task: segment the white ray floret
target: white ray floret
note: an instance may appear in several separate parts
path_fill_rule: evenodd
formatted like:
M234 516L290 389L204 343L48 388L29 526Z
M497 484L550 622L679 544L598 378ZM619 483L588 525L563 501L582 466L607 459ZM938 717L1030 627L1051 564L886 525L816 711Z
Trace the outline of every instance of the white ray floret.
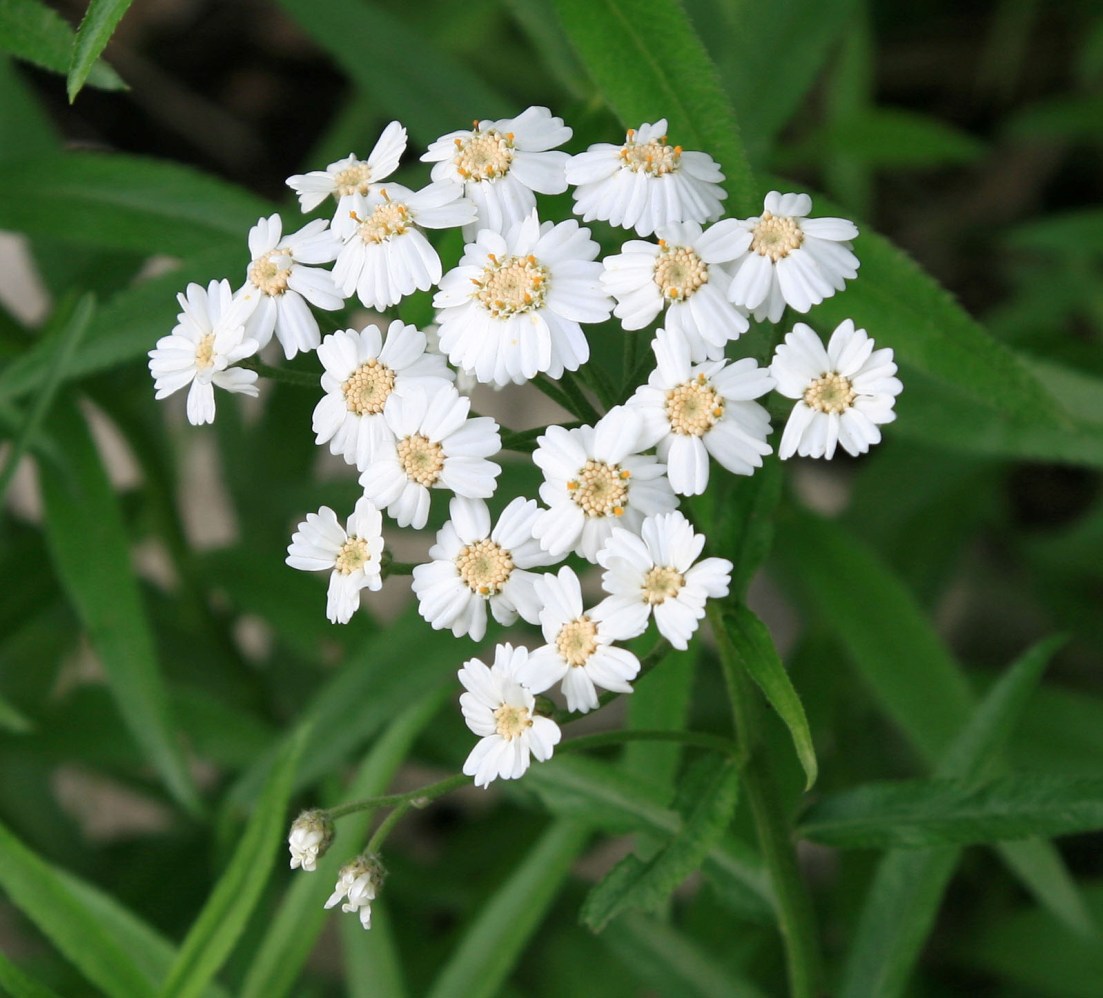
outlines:
M256 372L232 366L259 350L258 342L246 335L246 324L260 297L256 293L239 294L235 299L228 281L211 281L206 289L194 282L188 285L185 293L176 295L181 310L171 334L158 340L154 349L149 352L149 370L155 381L155 398L160 400L189 385L186 410L189 422L196 425L213 422L215 414L214 386L230 392L258 396Z
M727 342L737 339L749 327L745 314L728 300L727 292L731 277L721 265L740 255L739 240L747 236L737 220L725 219L703 231L697 222L672 223L658 227L658 243L632 240L625 243L620 254L605 257L601 285L618 300L614 313L627 331L647 327L666 308L664 327L681 331L688 341L694 361L722 359Z
M767 410L755 401L776 386L768 369L759 368L750 357L734 362L714 361L693 365L687 338L679 331L659 329L651 345L658 362L646 385L639 387L627 404L640 415L643 423L641 442L645 446L656 446L658 457L667 464L667 474L675 494L689 496L704 493L709 479L709 457L732 473L750 475L763 464L763 458L773 451L766 440L771 428Z
M339 246L326 220L314 220L295 233L282 238L282 221L277 213L259 221L250 231L248 242L252 259L247 269L246 284L238 293L248 292L258 298L258 303L247 324L246 331L263 349L275 334L288 358L316 349L320 340L318 323L309 306L329 311L340 309L345 301L334 284L331 273L312 265L330 263L336 258Z
M730 266L733 277L728 294L733 303L750 311L759 320L779 321L786 305L803 314L844 287L846 280L856 278L859 262L851 250L851 241L858 236L858 228L850 221L837 217L809 218L813 203L808 194L770 192L766 197L762 215L746 219L739 223L745 231L743 252Z
M493 495L501 466L486 459L500 452L501 444L498 424L489 417L468 418L471 405L470 398L461 396L451 384L430 394L420 389L411 389L408 393L391 395L384 408L384 416L396 442L385 448L364 470L360 478L366 496L380 508L385 508L401 527L424 528L428 518L431 488L445 488L462 497L484 499Z
M689 221L704 223L721 217L726 192L718 185L725 178L716 162L706 154L667 144L667 120L661 119L653 124L645 123L638 129L629 129L623 145L597 144L571 158L566 170L567 182L574 186L575 212L588 222L596 219L607 220L613 225L635 230L640 236L647 236L668 223Z
M881 439L879 425L893 422L895 397L902 391L891 349L874 350L874 340L847 318L835 329L826 348L812 328L799 322L777 348L770 369L780 395L797 400L782 435L778 452L781 460L795 455L831 459L838 445L854 457L864 453Z
M608 320L614 303L600 285L601 264L595 260L600 248L574 220L541 225L534 210L506 235L482 229L474 243L468 244L458 266L444 276L434 300L440 327L440 347L454 365L473 374L480 382L498 385L526 382L540 372L559 379L565 370L574 371L589 359L589 346L579 324Z
M288 548L287 564L300 571L331 571L327 597L327 618L334 623L346 624L360 604L360 591L365 588L376 592L382 587L381 562L384 544L382 536L382 516L369 500L361 498L357 504L345 527L341 527L333 510L324 505L300 523Z
M436 542L429 552L430 562L414 567L412 587L419 600L419 612L435 629L450 628L455 636L469 635L476 642L485 636L488 607L495 620L504 625L513 624L519 615L529 623L536 623L541 609L533 587L538 576L528 569L549 565L554 561L532 536L532 524L538 509L535 501L516 497L503 511L492 530L488 507L482 500L457 497L450 500L450 519L436 535Z
M541 693L559 681L570 711L587 712L599 706L597 688L629 694L632 690L631 682L639 674L640 662L630 651L612 646L613 642L635 636L623 627L604 619L594 611L585 611L578 577L571 568L564 566L557 575L545 574L536 579L535 592L541 606L539 620L546 644L530 653L519 674L521 681L535 693Z
M352 155L330 164L324 171L316 171L290 177L286 182L297 194L303 212L310 212L331 195L338 203L334 218L348 213L345 199L354 194L367 195L396 170L406 146L407 136L406 129L396 120L387 125L367 159L363 161Z
M426 335L412 325L395 320L389 324L385 341L378 327L369 325L359 331L341 330L326 336L316 352L324 367L321 384L326 393L313 412L313 427L318 445L328 442L330 451L362 470L386 447L394 445L394 436L383 415L385 404L393 393L418 388L432 393L443 388L455 377L441 355L428 351Z
M476 786L487 787L495 778L516 779L522 776L530 764L530 756L544 762L551 757L555 745L560 741L561 731L553 720L534 714L535 699L531 691L518 680L518 672L524 668L528 653L523 647L515 648L509 644L498 644L495 649L494 661L490 669L477 657L467 661L457 674L466 691L459 699L467 726L481 738L464 762L463 773L473 777Z
M442 268L439 256L421 229L443 229L461 225L475 218L475 207L454 184L434 183L416 192L396 184L388 184L364 195L357 193L347 198L347 211L334 219L333 230L341 244L333 270L334 283L345 296L356 295L366 308L386 309L416 290L427 291L441 280Z
M478 222L464 227L464 238L470 242L481 227L504 233L531 212L536 204L535 193L558 194L566 191L565 167L570 155L554 149L570 139L573 131L545 107L530 107L515 118L476 122L473 129L452 132L434 141L420 159L434 163L431 176L434 181L447 181L461 185L466 195L478 206Z
M376 897L385 876L382 866L375 856L364 854L342 868L334 891L324 906L328 910L343 900L341 911L348 913L357 913L363 928L367 931L371 926L371 903Z
M704 615L706 599L727 596L733 564L728 560L712 557L698 561L706 540L679 511L649 517L644 521L639 536L618 528L598 555L598 561L606 570L601 581L608 595L594 610L612 625L629 633L642 634L649 619L653 615L660 634L676 649L684 650Z
M637 532L646 516L674 509L678 502L665 475L666 468L655 457L641 455L642 417L627 406L618 406L609 411L596 425L570 429L554 426L538 438L533 460L543 471L545 479L538 494L549 508L538 513L533 530L542 547L558 558L571 550L592 562L616 525Z

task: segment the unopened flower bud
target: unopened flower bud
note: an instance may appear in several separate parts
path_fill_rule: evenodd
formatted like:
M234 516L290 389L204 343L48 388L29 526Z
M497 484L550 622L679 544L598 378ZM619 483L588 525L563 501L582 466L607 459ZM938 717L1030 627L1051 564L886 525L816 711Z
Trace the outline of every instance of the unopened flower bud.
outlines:
M364 929L370 929L371 919L371 905L386 876L386 871L377 855L371 854L362 854L342 868L334 891L326 903L324 908L329 909L346 897L342 910L349 913L358 911L361 923Z
M334 837L334 826L327 814L320 809L305 810L292 824L288 840L291 857L290 864L291 869L301 868L305 871L311 872L315 870L317 861L327 850Z

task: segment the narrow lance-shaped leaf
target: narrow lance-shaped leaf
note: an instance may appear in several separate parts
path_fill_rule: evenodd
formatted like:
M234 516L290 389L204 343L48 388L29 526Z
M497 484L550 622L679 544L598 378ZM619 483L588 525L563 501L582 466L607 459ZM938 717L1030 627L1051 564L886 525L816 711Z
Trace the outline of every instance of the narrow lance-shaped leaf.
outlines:
M58 994L31 977L23 971L0 951L0 988L12 998L59 998Z
M68 100L72 103L88 78L97 60L109 41L119 21L129 7L132 0L91 0L77 32L69 67L67 84Z
M72 28L56 11L37 0L1 0L0 5L0 49L50 71L64 74L68 71L74 39ZM104 89L116 90L125 88L125 84L107 64L92 62L87 77L89 84Z

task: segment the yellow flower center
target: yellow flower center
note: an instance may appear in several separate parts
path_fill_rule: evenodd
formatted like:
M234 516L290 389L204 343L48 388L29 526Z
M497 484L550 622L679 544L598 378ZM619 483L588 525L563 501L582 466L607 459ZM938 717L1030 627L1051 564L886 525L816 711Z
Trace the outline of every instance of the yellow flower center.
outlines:
M366 162L357 162L337 172L333 178L335 186L334 196L337 200L342 196L357 193L365 197L370 191L371 169Z
M410 214L405 204L388 199L375 208L367 219L361 219L354 213L349 213L359 223L359 234L364 244L378 244L405 233L411 224ZM383 196L386 197L386 192L382 191Z
M533 720L527 707L504 704L494 711L497 733L508 742L519 736L533 724Z
M803 400L810 407L822 413L842 413L851 407L856 397L856 393L848 379L833 371L815 379L804 392Z
M506 318L543 307L547 294L548 271L531 255L524 257L513 256L500 260L493 254L489 254L490 263L485 267L481 279L472 279L477 289L472 296L495 318Z
M650 605L662 604L668 598L675 599L685 582L684 576L673 568L664 566L656 566L649 570L644 577L642 592L643 601Z
M366 541L358 537L350 536L339 549L335 562L335 570L341 574L346 575L364 567L371 559L369 548Z
M466 182L479 182L498 179L509 171L514 155L512 133L501 133L493 129L483 132L476 127L475 132L466 140L459 138L455 139L456 150L453 159L457 172Z
M631 472L618 466L590 459L580 470L577 477L566 484L572 500L579 506L587 517L622 516L627 505Z
M508 580L514 568L514 563L510 553L490 539L482 539L464 547L455 558L456 567L461 579L473 593L486 597L498 595Z
M580 617L563 625L556 638L556 648L561 657L572 667L580 667L584 665L597 648L597 625L585 614Z
M667 136L642 144L637 144L635 140L636 130L628 130L626 142L619 154L624 165L634 172L643 172L651 176L662 176L676 171L679 167L682 150L680 146L667 146Z
M671 247L663 240L659 240L660 254L655 265L653 278L665 299L672 301L683 300L689 297L709 280L708 267L693 249L683 246Z
M724 401L703 373L696 377L666 391L665 411L673 433L700 437L709 431L724 415Z
M348 411L360 415L376 414L381 413L387 400L394 388L396 376L392 369L376 359L371 359L356 369L340 386L345 399Z
M214 363L214 343L215 337L213 333L208 333L201 338L196 346L195 355L195 364L198 370L204 370L213 367Z
M431 487L437 481L444 466L444 452L440 444L432 441L422 434L414 434L399 441L397 445L397 451L400 464L409 479L425 487Z
M752 231L751 250L776 262L801 246L804 239L804 232L793 218L785 216L774 216L767 210Z
M249 269L248 277L251 283L263 293L270 296L282 295L287 289L291 266L291 258L287 251L282 249L275 249L253 261Z

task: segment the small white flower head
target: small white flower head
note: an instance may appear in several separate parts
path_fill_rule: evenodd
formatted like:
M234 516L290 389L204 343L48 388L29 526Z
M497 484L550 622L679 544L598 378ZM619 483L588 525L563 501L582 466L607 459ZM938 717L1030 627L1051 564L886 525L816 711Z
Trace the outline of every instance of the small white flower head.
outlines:
M777 348L770 369L780 395L797 400L784 431L778 452L782 460L795 454L806 457L832 459L838 444L853 457L864 453L882 438L878 425L893 422L895 397L902 391L891 349L874 350L874 340L847 318L835 329L826 348L812 328L799 322Z
M538 616L546 644L532 652L518 674L521 681L534 693L541 693L559 681L570 711L587 712L599 706L597 688L628 694L632 691L631 681L640 673L639 659L628 650L614 647L612 642L636 636L624 629L622 621L612 622L604 619L594 611L585 612L578 577L571 568L564 566L557 575L543 574L535 582L536 595L543 608Z
M448 228L471 221L475 216L475 207L454 184L436 182L416 192L396 184L389 184L365 195L357 193L349 196L345 213L334 218L333 231L341 243L333 271L334 283L346 297L356 295L365 307L382 310L395 304L416 290L426 291L441 280L442 272L441 258L421 230Z
M475 786L487 787L495 778L519 779L528 768L531 755L541 762L549 759L561 736L560 728L550 718L534 715L535 699L531 691L518 680L518 674L525 666L528 654L523 647L514 648L509 643L496 645L493 665L489 668L477 658L467 661L457 675L467 692L461 695L460 704L467 725L480 739L465 761L462 773L474 777Z
M579 324L608 320L614 303L600 285L601 264L595 261L600 248L574 220L541 225L534 210L505 235L484 228L474 243L468 244L458 266L444 276L434 300L440 326L440 346L454 365L473 374L481 382L501 386L525 382L541 372L558 379L565 370L574 371L589 359L589 346Z
M325 220L314 220L292 235L282 238L282 222L279 214L261 220L250 230L248 242L252 259L247 269L247 283L239 293L248 292L260 299L246 327L247 334L263 348L275 334L289 360L298 353L316 349L320 339L319 326L308 305L329 311L341 308L344 300L335 286L330 272L311 265L330 263L337 257L338 245Z
M614 531L609 541L597 556L604 569L602 586L609 595L594 611L618 629L637 635L643 632L652 613L660 633L675 649L684 650L704 615L706 599L727 596L733 565L729 560L712 557L697 561L706 540L679 511L646 518L638 536L620 528Z
M468 418L471 405L470 398L461 396L451 384L430 394L418 388L403 394L392 394L383 409L386 422L394 437L394 444L386 447L368 464L360 478L366 496L379 508L385 508L401 527L423 528L428 520L431 488L445 488L462 497L485 499L493 495L501 467L487 459L501 451L501 442L498 424L490 417Z
M426 335L412 325L395 320L389 324L385 341L377 327L369 325L358 332L351 330L338 331L325 337L317 351L324 368L320 384L326 393L316 406L313 415L313 427L318 445L328 442L330 451L362 470L385 448L393 444L394 436L383 415L385 404L393 393L419 388L431 393L443 388L455 377L441 355L428 351Z
M546 108L533 106L515 118L475 122L473 129L449 133L433 142L421 159L434 164L431 175L434 181L448 181L462 185L464 193L478 206L478 222L464 226L464 238L470 242L480 227L504 233L536 208L535 192L550 195L563 193L566 189L565 167L570 155L554 149L570 139L573 131Z
M505 508L492 530L488 505L481 500L456 497L450 501L450 520L441 528L429 553L431 562L414 567L412 587L419 600L419 612L435 629L450 628L456 637L468 634L477 642L485 636L488 606L495 619L504 626L514 623L519 615L529 623L537 623L540 607L533 586L537 576L527 569L546 566L554 561L532 536L532 523L539 510L535 501L517 497Z
M836 217L808 218L813 203L808 195L772 191L765 198L763 215L739 222L744 231L741 244L742 251L731 267L733 278L729 288L729 296L733 303L752 312L757 320L779 321L786 304L802 314L845 287L845 280L857 277L859 261L851 251L851 242L858 234L858 228L850 221Z
M363 854L341 869L335 890L325 904L327 910L345 899L340 910L347 913L358 913L362 926L366 930L371 928L371 904L381 887L387 874L377 855Z
M613 225L635 230L640 236L648 236L666 223L691 221L704 223L721 217L726 192L718 185L724 176L715 161L705 153L684 150L667 144L667 121L663 118L654 124L644 123L638 130L629 128L624 145L598 144L571 158L566 170L567 183L576 186L574 211L588 222L596 219L607 220Z
M543 548L558 559L571 550L592 562L616 525L637 532L646 516L674 509L678 503L665 474L666 468L655 457L641 455L642 418L626 405L612 408L596 425L567 429L554 425L538 438L532 461L544 472L545 482L540 488L540 498L549 508L538 513L532 530Z
M686 336L694 361L722 359L727 342L737 339L748 327L747 316L729 301L727 293L731 278L721 265L740 254L732 249L733 239L743 232L736 220L726 219L704 231L696 222L671 223L658 228L658 243L631 240L625 243L620 254L605 258L601 285L618 300L614 313L627 331L645 328L666 308L665 328L679 330Z
M776 386L767 369L759 368L754 360L747 358L730 363L717 360L693 366L687 338L679 331L659 329L652 344L658 365L645 385L640 387L627 404L640 415L643 423L642 444L656 447L659 458L666 463L669 481L676 494L687 496L702 494L708 485L710 455L724 468L736 474L752 475L772 449L766 440L770 430L769 414L763 406L754 401Z
M286 562L292 568L307 571L331 571L327 600L327 618L333 623L347 623L360 604L360 591L365 588L376 592L382 587L381 564L383 546L381 514L367 499L358 501L345 529L341 527L333 510L323 505L317 513L309 513L293 535Z
M317 860L323 856L332 842L335 832L333 823L325 811L315 809L302 812L292 824L288 840L291 858L290 869L302 868L306 872L315 872Z
M395 120L385 128L367 160L363 161L352 155L331 164L323 171L313 171L307 174L291 176L286 182L297 194L303 212L310 212L331 195L338 203L335 218L347 212L345 200L354 194L367 195L384 179L396 170L406 145L407 135L405 128Z
M229 281L211 281L206 289L195 283L189 284L185 293L176 295L182 311L171 334L158 340L155 348L149 352L149 369L155 381L155 398L160 400L190 384L187 402L187 418L194 426L213 422L215 414L214 385L233 393L258 396L256 372L231 366L259 350L258 342L246 335L246 323L257 304L257 294L233 296Z

